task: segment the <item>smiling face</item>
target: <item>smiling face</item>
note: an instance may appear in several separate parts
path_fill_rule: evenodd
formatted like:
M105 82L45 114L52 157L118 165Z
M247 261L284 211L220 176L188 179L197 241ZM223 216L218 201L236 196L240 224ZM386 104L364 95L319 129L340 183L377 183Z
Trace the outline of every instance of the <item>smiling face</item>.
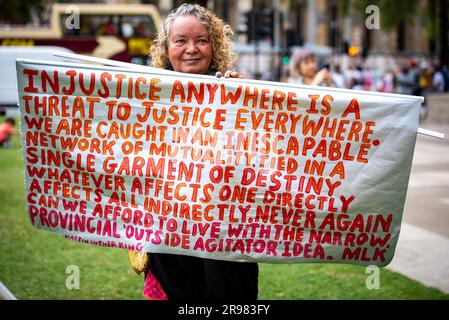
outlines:
M207 74L212 60L212 46L209 40L209 36L207 28L193 15L189 15L176 18L171 27L168 40L168 58L175 71L188 73L201 74Z

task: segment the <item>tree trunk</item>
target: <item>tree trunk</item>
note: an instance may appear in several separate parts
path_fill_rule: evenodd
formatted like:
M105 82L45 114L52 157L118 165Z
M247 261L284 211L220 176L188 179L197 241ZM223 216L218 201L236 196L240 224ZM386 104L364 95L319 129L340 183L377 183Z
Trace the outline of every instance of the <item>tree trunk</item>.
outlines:
M440 53L440 61L441 65L449 66L449 50L448 35L449 31L448 22L448 11L449 7L448 4L448 0L439 0L440 30L440 46L441 44Z

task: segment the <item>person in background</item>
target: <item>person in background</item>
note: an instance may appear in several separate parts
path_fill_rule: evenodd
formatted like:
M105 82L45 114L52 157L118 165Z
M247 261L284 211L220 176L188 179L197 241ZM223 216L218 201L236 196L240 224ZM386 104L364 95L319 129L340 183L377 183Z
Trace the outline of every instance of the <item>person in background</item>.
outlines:
M5 123L0 124L0 147L4 148L8 148L11 147L10 139L12 135L16 132L14 128L15 124L15 120L12 118L8 118L3 122Z
M257 300L258 288L258 264L247 262L235 262L201 258L183 255L155 253L148 253L147 267L145 271L145 288L144 295L150 299L187 300ZM169 14L151 48L151 63L152 67L193 74L232 77L242 77L238 72L230 70L234 55L231 50L231 40L232 32L231 28L215 15L208 10L196 4L183 4Z
M305 48L297 48L293 53L291 57L290 76L286 82L295 83L316 86L324 86L333 87L335 86L333 82L331 74L327 68L318 69L315 55L309 50Z
M394 92L394 90L395 76L393 71L389 69L386 70L386 71L381 77L379 81L379 86L378 84L377 89L379 92L392 93Z
M441 70L444 80L445 85L444 90L444 92L448 92L449 90L449 71L447 67L448 66L442 65L440 70Z
M412 58L409 63L409 72L414 82L412 95L419 96L421 95L421 89L419 84L420 72L420 71L417 64L417 60L414 58Z
M109 16L107 22L98 29L96 33L97 35L112 36L117 35L117 31L112 18L113 17Z
M341 70L341 69L340 65L335 65L334 70L334 71L332 74L332 80L336 87L341 88L346 88L348 87L346 78L344 74Z
M365 79L364 78L363 68L361 64L360 64L358 65L357 65L353 73L352 74L351 88L354 90L364 90Z
M371 69L368 65L365 65L365 66L362 72L364 80L363 90L367 91L371 91L373 89L374 81L374 75Z
M440 93L444 92L445 90L445 79L442 70L441 65L438 63L434 65L434 73L432 79L432 87L435 92Z
M420 69L419 84L421 95L424 95L430 92L432 92L432 84L433 72L432 67L429 62L425 61L422 61L420 65Z
M397 85L396 92L399 94L411 95L414 93L416 84L416 79L415 74L411 72L407 66L403 66L400 71L396 76L396 81Z

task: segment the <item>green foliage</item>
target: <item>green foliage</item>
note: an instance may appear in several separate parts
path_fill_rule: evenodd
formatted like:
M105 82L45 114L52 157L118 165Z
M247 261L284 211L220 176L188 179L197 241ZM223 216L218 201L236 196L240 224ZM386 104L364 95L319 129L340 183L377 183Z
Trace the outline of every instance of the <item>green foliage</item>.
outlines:
M440 9L438 5L437 6L437 1L431 1L428 6L424 10L425 15L423 18L425 22L423 23L426 27L426 35L428 39L433 40L439 40L440 31L441 27L441 18ZM446 20L449 20L449 10L446 14Z
M30 22L31 18L31 11L33 10L40 16L44 10L44 4L45 0L0 0L0 6L2 9L0 12L0 21L4 23L19 24L25 24Z
M345 0L340 2L340 9L343 15L354 13L360 17L366 17L365 9L370 5L376 5L379 9L381 26L387 30L391 30L401 24L409 21L417 15L421 16L425 15L425 8L421 8L419 0Z

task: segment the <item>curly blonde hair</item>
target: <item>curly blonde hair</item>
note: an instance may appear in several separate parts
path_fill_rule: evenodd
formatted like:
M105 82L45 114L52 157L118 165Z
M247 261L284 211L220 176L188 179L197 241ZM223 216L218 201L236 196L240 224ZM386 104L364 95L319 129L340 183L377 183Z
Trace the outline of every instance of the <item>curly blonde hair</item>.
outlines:
M203 7L197 4L183 4L171 12L162 24L159 32L150 50L151 66L153 67L167 69L172 68L168 56L168 41L171 28L176 18L182 16L193 15L207 28L212 49L213 54L211 64L209 68L210 73L219 71L223 73L227 70L231 70L235 55L231 49L231 38L233 34L232 28L210 11Z

